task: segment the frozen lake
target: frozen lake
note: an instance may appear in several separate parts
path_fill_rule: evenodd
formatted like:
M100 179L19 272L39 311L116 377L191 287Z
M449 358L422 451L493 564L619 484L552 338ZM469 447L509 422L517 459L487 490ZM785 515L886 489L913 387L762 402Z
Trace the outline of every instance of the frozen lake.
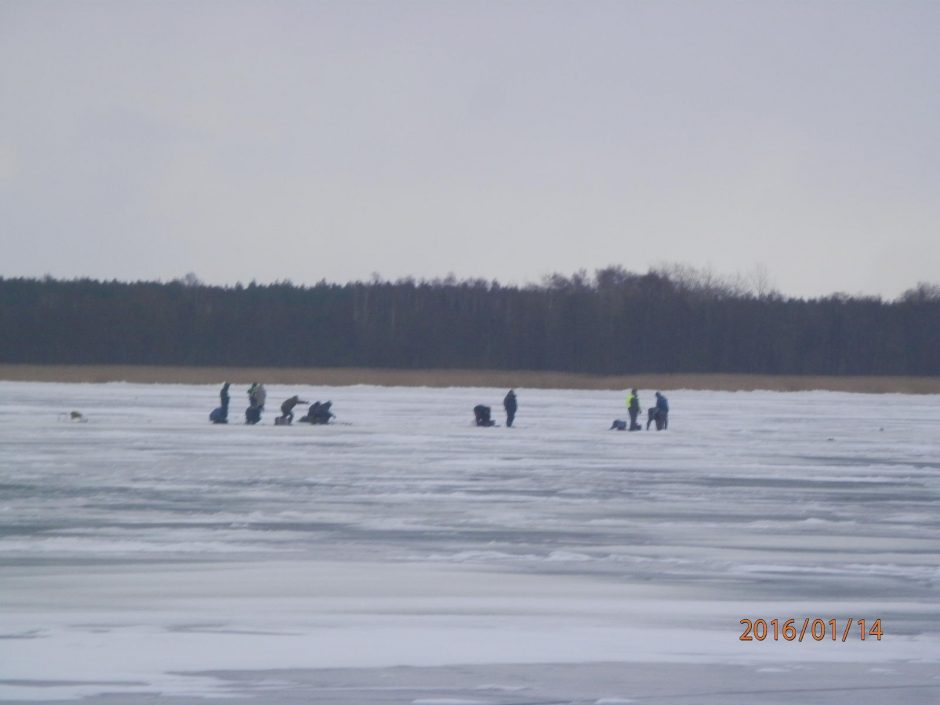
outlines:
M613 418L626 418L623 392L521 390L516 427L473 428L471 407L486 402L502 424L501 389L268 386L268 410L259 426L242 425L246 387L232 387L231 425L213 427L206 418L218 401L218 386L83 384L0 383L0 702L195 703L486 705L664 703L715 705L806 703L940 703L940 397L777 392L670 392L670 431L633 433L607 431ZM295 393L308 400L333 400L338 423L324 427L272 425L280 401ZM741 642L742 619L811 620L802 642L783 637ZM884 636L860 638L861 620L879 622ZM828 629L820 642L810 637L815 617ZM66 419L72 408L85 414L85 424ZM652 406L653 390L640 390L642 406Z

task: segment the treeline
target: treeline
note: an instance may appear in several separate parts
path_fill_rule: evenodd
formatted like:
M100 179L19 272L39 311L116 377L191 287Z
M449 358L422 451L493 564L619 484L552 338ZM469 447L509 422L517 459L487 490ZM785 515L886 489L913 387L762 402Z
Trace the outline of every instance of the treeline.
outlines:
M838 295L809 300L784 297L775 292L680 268L638 274L613 266L590 275L552 276L538 285L506 286L480 280L383 281L297 286L287 283L226 287L204 286L193 277L169 283L0 278L0 362L43 364L113 364L546 370L606 374L680 372L840 375L940 375L940 287L921 284L894 301Z

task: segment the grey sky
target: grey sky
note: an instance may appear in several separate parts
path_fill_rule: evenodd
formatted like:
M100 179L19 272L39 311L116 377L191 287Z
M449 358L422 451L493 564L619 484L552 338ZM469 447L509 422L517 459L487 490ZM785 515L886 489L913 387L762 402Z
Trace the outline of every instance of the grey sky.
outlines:
M765 266L773 283L787 294L809 296L840 291L894 296L920 280L940 282L940 2L708 2L492 2L78 1L0 1L0 275L168 280L192 271L209 283L367 279L374 270L386 277L476 276L521 284L551 272L618 264L634 270L674 261L731 274Z

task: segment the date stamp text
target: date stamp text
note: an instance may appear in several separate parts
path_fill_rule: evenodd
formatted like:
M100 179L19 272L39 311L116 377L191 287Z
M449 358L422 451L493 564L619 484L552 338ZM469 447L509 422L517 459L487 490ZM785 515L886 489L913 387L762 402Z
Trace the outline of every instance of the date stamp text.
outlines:
M785 620L777 619L741 619L740 623L743 627L743 631L739 637L739 641L761 641L768 640L777 641L781 640L802 642L806 640L822 641L827 640L844 642L856 638L862 641L867 639L881 641L883 634L881 618L872 620L849 618L842 620L805 617L801 619L793 618Z

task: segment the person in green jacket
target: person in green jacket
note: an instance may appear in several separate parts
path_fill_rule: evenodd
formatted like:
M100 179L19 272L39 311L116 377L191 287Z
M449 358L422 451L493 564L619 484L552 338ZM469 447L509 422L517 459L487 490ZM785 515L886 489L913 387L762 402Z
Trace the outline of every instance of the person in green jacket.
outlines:
M636 431L642 429L641 425L636 421L641 408L638 398L637 391L634 387L628 397L627 402L628 411L630 419L629 431Z

